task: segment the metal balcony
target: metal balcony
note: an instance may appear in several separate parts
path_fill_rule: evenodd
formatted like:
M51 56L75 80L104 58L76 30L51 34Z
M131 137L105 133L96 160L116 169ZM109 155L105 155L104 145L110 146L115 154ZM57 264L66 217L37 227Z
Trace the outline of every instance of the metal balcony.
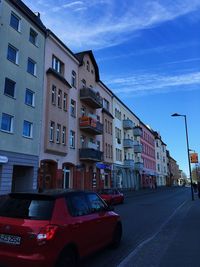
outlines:
M133 148L134 146L134 141L131 139L125 139L124 138L123 143L124 148Z
M123 128L126 129L133 129L134 126L134 122L132 120L128 119L124 120L123 121Z
M134 164L134 168L136 171L140 171L143 170L143 166L144 166L142 162L135 162Z
M102 108L103 106L103 101L102 97L91 88L82 88L80 91L80 100L81 100L91 107L95 109Z
M142 153L142 144L136 144L138 145L134 145L134 153Z
M142 128L138 126L137 126L133 128L133 135L136 136L140 136L141 138L142 134Z
M103 124L96 120L88 116L84 116L79 119L79 123L80 129L91 134L98 135L103 134Z
M125 159L124 162L125 167L130 168L134 168L134 160L130 159Z
M102 161L103 159L103 152L92 148L81 148L79 151L79 156L80 160L91 161L95 162Z

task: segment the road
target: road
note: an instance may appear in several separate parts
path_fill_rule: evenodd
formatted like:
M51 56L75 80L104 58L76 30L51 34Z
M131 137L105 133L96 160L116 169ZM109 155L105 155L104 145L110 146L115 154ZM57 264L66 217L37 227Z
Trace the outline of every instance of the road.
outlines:
M156 190L145 194L133 195L129 194L123 205L119 205L115 207L115 211L121 215L123 226L123 237L121 245L118 249L114 250L107 248L84 260L80 265L84 267L89 267L93 266L98 267L114 267L118 266L122 267L126 266L156 266L156 263L152 262L155 257L154 253L156 252L156 260L158 255L162 255L161 249L157 249L163 240L158 240L153 250L148 251L148 253L142 254L144 246L156 238L165 226L165 238L172 238L172 234L178 226L175 221L172 226L170 223L176 215L176 214L190 198L190 188L167 188L162 190ZM128 264L131 258L135 257L135 262L138 261L138 264ZM152 265L149 263L149 257L151 257ZM141 254L141 257L137 257L137 255Z

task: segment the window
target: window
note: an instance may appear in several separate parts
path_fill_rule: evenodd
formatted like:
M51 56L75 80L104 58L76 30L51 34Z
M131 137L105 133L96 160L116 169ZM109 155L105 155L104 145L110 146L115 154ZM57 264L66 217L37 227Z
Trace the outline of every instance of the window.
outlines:
M157 152L157 159L159 159L159 152Z
M64 93L63 100L63 108L66 112L67 110L67 95L68 94Z
M35 104L35 93L32 91L28 89L26 89L25 98L25 104L32 106L36 105Z
M76 73L73 69L72 74L72 78L71 85L76 88Z
M23 136L31 138L32 136L32 123L28 121L24 121L23 126Z
M70 131L70 146L71 148L75 148L75 132L74 131Z
M86 86L86 80L84 79L82 79L82 87L85 88Z
M30 58L28 58L27 68L27 72L35 76L36 76L36 62L34 61Z
M71 100L71 105L70 110L71 108L70 112L71 110L71 116L76 117L76 103L72 98Z
M54 106L56 103L56 86L54 85L52 85L51 99L51 102Z
M66 145L66 128L67 127L63 126L62 133L62 144L65 145Z
M66 198L67 205L69 209L70 214L74 217L78 216L82 216L86 215L90 213L90 210L86 199L84 194L73 194Z
M2 113L1 129L2 130L9 132L13 132L13 116L12 116L8 114Z
M90 64L88 60L86 64L86 68L89 72L90 70Z
M103 107L107 110L109 111L109 102L105 99L103 99Z
M104 210L105 210L105 205L98 195L94 193L91 193L87 194L89 205L90 203L91 211L94 212L98 212Z
M52 59L52 68L57 72L63 75L64 73L64 65L57 57L53 56Z
M55 128L55 124L52 120L50 123L50 136L49 140L50 142L54 142L54 138Z
M62 108L62 91L60 88L58 91L58 96L57 103L59 108Z
M18 64L18 49L13 46L9 44L8 46L7 57L8 60L16 64Z
M60 141L61 129L61 125L59 124L57 124L56 135L56 143L58 143L59 145Z
M20 31L20 19L16 14L12 13L11 12L10 22L10 26L15 29L15 30Z
M37 43L37 39L38 35L31 27L29 35L29 40L32 44L36 45Z
M10 96L10 97L14 97L15 95L15 87L16 83L13 81L7 78L5 78L4 94Z

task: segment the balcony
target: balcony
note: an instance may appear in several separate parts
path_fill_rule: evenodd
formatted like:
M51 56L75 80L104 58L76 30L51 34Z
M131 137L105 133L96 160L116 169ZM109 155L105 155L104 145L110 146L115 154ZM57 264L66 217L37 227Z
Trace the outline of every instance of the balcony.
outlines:
M83 130L88 133L92 134L97 135L103 134L103 124L102 124L98 121L88 116L84 116L79 119L79 125L81 130Z
M80 160L91 161L95 162L102 161L103 159L103 152L100 151L93 148L81 148L79 151L79 156Z
M91 88L82 88L80 91L80 100L81 100L85 103L91 107L95 109L102 108L103 106L103 101L102 97Z
M143 163L141 162L135 162L134 165L134 169L137 171L139 171L143 170Z
M142 128L138 126L137 126L133 128L133 134L134 136L138 136L141 137L142 135Z
M124 120L123 121L123 128L126 129L133 129L134 126L134 122L132 120L128 119Z
M134 146L134 141L131 139L125 139L124 138L123 143L124 148L133 148Z
M141 144L137 143L139 144L134 145L134 153L142 153L142 144Z
M134 168L134 160L130 159L125 159L124 162L125 167L132 168Z

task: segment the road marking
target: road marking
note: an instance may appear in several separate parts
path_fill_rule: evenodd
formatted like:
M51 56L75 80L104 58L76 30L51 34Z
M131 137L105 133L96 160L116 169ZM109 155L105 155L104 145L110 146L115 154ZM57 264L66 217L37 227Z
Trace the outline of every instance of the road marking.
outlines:
M140 243L124 260L122 260L118 266L119 267L124 267L131 261L132 257L134 257L139 251L144 246L156 237L168 223L180 208L182 208L182 206L188 201L184 201L181 205L177 207L164 223L160 226L157 232L156 232L150 237Z

